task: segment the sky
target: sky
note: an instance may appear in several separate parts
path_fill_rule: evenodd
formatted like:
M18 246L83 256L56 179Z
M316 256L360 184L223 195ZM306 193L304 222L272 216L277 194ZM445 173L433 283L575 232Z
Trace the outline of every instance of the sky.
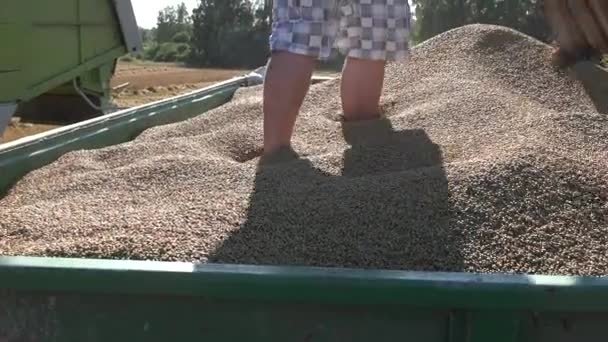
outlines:
M155 27L158 13L159 11L168 6L177 5L184 1L190 13L199 0L131 0L132 2L138 25L141 27L149 29Z

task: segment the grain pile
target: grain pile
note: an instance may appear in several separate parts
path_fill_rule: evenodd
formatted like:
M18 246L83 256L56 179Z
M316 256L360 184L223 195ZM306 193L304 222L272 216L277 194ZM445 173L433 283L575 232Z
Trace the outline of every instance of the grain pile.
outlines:
M293 146L301 158L287 158L280 163L259 164L262 132L261 88L242 90L233 102L187 122L150 129L133 142L100 150L69 153L53 164L28 175L0 203L0 254L118 258L265 264L279 264L427 270L608 275L608 119L598 113L580 85L546 63L551 49L537 41L503 27L473 25L447 32L414 48L410 62L389 65L383 102L387 119L372 122L341 124L338 80L313 86L298 120Z

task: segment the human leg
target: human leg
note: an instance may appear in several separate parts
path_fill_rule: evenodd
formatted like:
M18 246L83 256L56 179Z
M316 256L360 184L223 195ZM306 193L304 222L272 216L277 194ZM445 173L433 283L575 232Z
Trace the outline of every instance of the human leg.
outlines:
M268 154L282 147L289 147L294 128L297 115L310 85L310 80L314 67L316 58L325 58L329 56L337 28L334 8L336 4L335 0L275 0L273 4L273 28L270 40L272 54L267 71L264 88L264 153Z
M264 153L269 154L282 147L289 147L297 115L308 90L315 62L313 57L294 54L289 52L274 52L269 63L264 84Z
M342 76L341 90L342 104L344 115L346 121L354 121L374 119L380 117L380 99L384 80L385 62L382 60L368 60L349 57L345 63Z

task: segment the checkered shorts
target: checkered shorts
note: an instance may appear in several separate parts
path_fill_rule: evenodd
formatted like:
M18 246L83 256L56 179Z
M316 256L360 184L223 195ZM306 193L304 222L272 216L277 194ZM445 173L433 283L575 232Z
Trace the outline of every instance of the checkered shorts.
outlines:
M271 51L285 51L325 59L330 57L334 47L350 57L375 60L396 60L406 57L408 53L411 13L408 0L273 0L273 28L270 40Z

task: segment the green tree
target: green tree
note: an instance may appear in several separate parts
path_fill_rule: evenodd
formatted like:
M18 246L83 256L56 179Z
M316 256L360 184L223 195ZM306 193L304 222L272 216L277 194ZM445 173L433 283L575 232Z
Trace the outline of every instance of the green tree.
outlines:
M177 23L180 25L186 25L190 23L190 16L186 5L182 2L181 4L177 5L175 11L176 11Z
M179 43L189 43L191 38L189 33L185 31L181 31L181 32L176 33L172 39L172 42Z
M157 19L156 36L156 40L158 43L169 42L176 32L177 20L177 12L175 8L170 5L159 12Z
M191 32L191 20L186 5L182 2L181 4L174 6L169 6L160 11L157 18L156 37L156 42L159 43L171 42L175 35L181 32Z
M263 14L256 15L257 7L251 2L247 0L201 0L198 7L194 9L192 17L193 30L191 39L192 51L192 61L198 64L221 67L248 66L259 65L266 44L260 42L262 34L266 35L263 41L267 41L267 33L269 26L268 22L264 19Z
M159 61L187 61L193 64L217 67L256 67L265 63L268 56L268 38L271 26L271 0L200 0L198 5L190 16L184 3L164 8L158 15L157 26L147 34L148 39L144 46L144 58Z
M169 6L158 12L157 25L154 29L144 32L145 36L142 57L146 59L157 61L186 61L190 55L190 40L192 29L191 18L185 3L174 6Z
M549 40L550 33L543 17L542 0L412 0L416 7L417 24L414 33L415 40L419 42L435 35L463 25L475 23L495 24L510 27L543 40Z

